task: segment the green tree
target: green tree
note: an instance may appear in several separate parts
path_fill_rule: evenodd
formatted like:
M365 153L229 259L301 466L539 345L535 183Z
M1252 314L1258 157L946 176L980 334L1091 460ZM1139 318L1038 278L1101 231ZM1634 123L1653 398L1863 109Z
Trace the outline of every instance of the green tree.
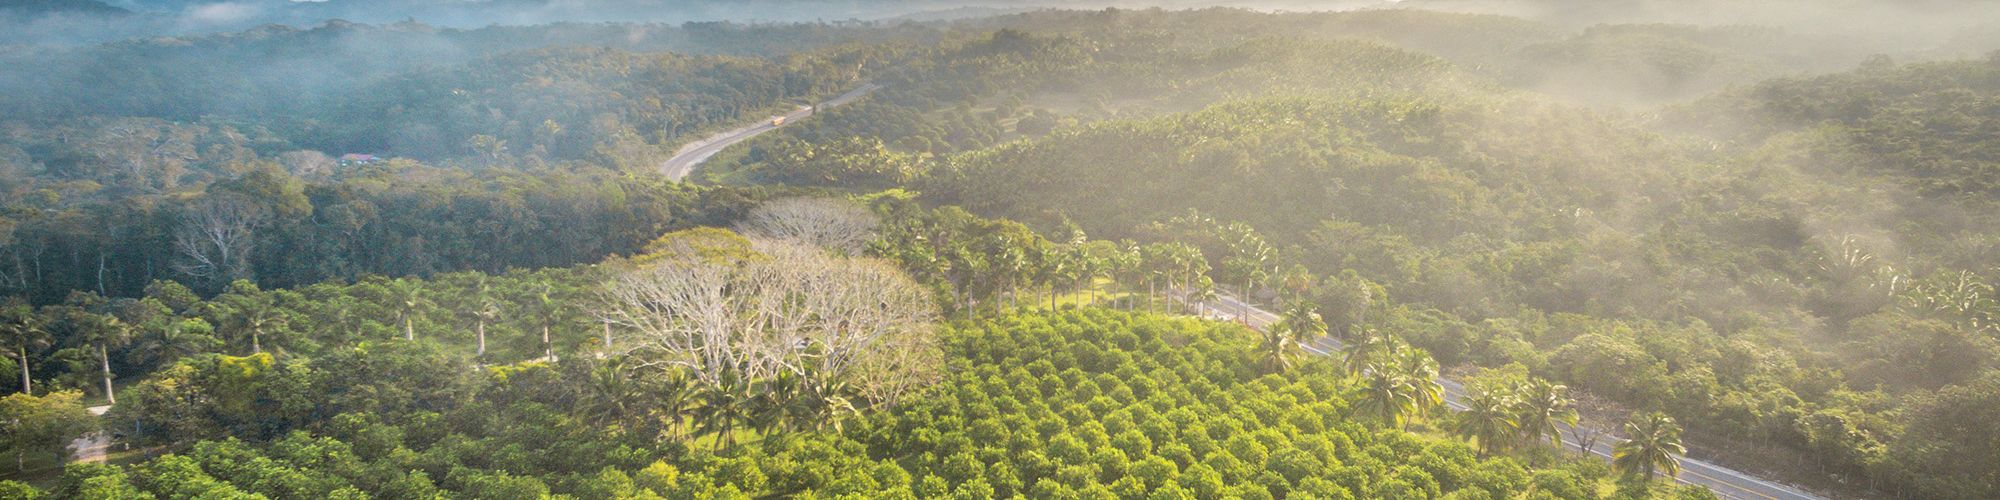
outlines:
M473 320L476 345L474 357L482 360L487 350L487 326L500 319L501 307L494 294L490 280L483 275L476 275L470 290L460 298L464 301L460 308L461 314Z
M1287 305L1279 321L1268 327L1258 348L1259 355L1268 370L1274 371L1284 371L1293 365L1291 359L1300 354L1299 351L1305 343L1325 335L1327 331L1326 325L1317 312L1315 306L1306 301L1293 301Z
M9 346L6 354L15 360L21 371L21 394L32 394L32 363L31 352L47 346L51 338L45 327L47 321L33 307L17 297L10 297L0 308L0 335L4 335Z
M1260 363L1268 373L1277 373L1287 371L1292 367L1293 359L1294 342L1288 332L1274 325L1259 331L1260 341L1256 349L1256 353Z
M162 300L152 297L130 302L127 307L120 308L120 315L126 317L125 321L134 327L133 348L127 353L128 361L153 370L171 364L179 359L200 353L213 351L222 345L222 341L214 336L213 326L202 318L180 316ZM136 309L145 310L143 314L129 314L125 312Z
M103 298L90 298L72 301L75 305L70 308L67 321L71 323L84 349L92 351L101 371L103 386L108 403L116 403L110 352L112 348L125 346L132 341L132 328L117 316L90 310L102 307Z
M1358 341L1349 347L1343 358L1343 366L1350 375L1357 375L1363 373L1368 367L1392 362L1394 353L1399 349L1394 339L1375 331L1370 330Z
M31 454L53 455L58 462L66 460L69 444L82 435L97 428L95 418L81 404L82 393L74 391L62 391L39 397L19 392L0 399L0 438L17 457L17 469L25 471L25 457Z
M1461 436L1476 440L1481 455L1485 456L1504 449L1516 436L1519 425L1513 410L1516 402L1506 395L1493 390L1480 390L1464 400L1467 408L1456 415L1453 431Z
M1545 440L1553 446L1561 447L1561 428L1558 424L1576 426L1579 417L1572 400L1566 395L1567 387L1539 379L1534 379L1515 387L1515 405L1514 412L1523 438L1529 442L1540 442Z
M685 423L692 417L691 412L696 407L698 392L694 379L685 369L672 368L664 371L652 395L652 403L667 426L666 431L669 436L676 438L682 437Z
M1191 287L1185 295L1187 300L1196 304L1196 315L1206 317L1208 313L1208 304L1218 297L1217 289L1212 279L1206 276L1200 276L1193 280Z
M1428 416L1432 410L1443 406L1444 391L1439 379L1440 369L1436 361L1420 349L1406 347L1398 350L1394 367L1400 371L1402 377L1409 383L1416 416Z
M1614 447L1613 466L1627 477L1650 478L1658 471L1669 477L1677 477L1681 465L1675 455L1686 453L1680 439L1681 427L1670 417L1658 411L1636 416L1623 427L1627 439Z
M229 292L209 303L223 319L222 323L234 338L249 341L252 355L262 353L263 339L273 334L284 331L290 327L290 315L278 306L272 294L261 291L255 284L245 280L238 280L230 285Z
M1370 364L1361 371L1362 383L1354 408L1389 427L1402 427L1408 417L1417 412L1417 398L1414 389L1406 377L1391 364L1382 362Z
M422 282L414 279L397 279L387 283L386 288L388 303L397 313L399 322L403 327L406 341L415 341L414 322L418 313L433 303L426 295Z
M1318 312L1315 305L1307 301L1293 301L1288 304L1276 328L1283 330L1295 343L1303 343L1325 336L1328 332L1328 326Z
M702 385L696 394L699 405L694 408L693 413L700 432L713 436L715 450L733 446L736 442L735 430L752 421L751 407L752 403L751 382L737 370L726 370L716 382Z
M539 328L541 336L541 346L544 352L542 359L552 362L558 359L553 350L553 343L552 332L556 324L562 321L567 304L557 299L554 295L556 291L553 285L544 284L533 298L529 312L535 327Z

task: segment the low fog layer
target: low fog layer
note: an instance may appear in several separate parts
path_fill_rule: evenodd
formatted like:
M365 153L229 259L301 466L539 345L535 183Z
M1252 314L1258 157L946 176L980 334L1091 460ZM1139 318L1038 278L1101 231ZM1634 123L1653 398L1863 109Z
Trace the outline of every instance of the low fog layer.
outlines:
M743 0L19 0L0 7L0 44L89 43L139 37L235 31L265 24L311 26L332 19L374 24L413 20L441 27L541 24L555 22L641 22L740 21L797 22L900 19L921 20L979 16L1034 9L1161 8L1235 7L1269 11L1311 11L1406 8L1501 14L1578 27L1604 23L1670 23L1773 26L1800 33L1836 34L1851 41L1863 41L1891 50L1968 49L2000 38L1990 3L1973 0L1786 0L1745 2L1722 0L1135 0L1060 2L1044 0Z

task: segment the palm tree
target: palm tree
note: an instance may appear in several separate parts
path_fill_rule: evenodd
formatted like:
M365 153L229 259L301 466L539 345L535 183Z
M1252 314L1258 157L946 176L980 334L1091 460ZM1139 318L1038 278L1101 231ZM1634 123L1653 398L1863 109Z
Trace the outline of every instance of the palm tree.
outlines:
M1274 326L1261 331L1261 341L1257 349L1258 358L1268 372L1277 373L1287 371L1292 367L1292 352L1293 346L1291 336L1280 328Z
M1365 335L1358 343L1349 349L1343 360L1343 364L1347 372L1352 375L1359 375L1369 366L1387 361L1393 354L1395 349L1394 340L1371 329Z
M694 405L696 392L693 380L685 369L675 368L667 371L661 382L655 395L655 403L662 419L668 424L666 431L669 436L678 437L685 421Z
M362 320L361 314L356 309L356 301L349 295L339 294L322 301L318 316L314 318L316 333L324 338L352 341L358 326Z
M1207 304L1217 298L1217 291L1211 278L1204 275L1194 280L1192 288L1187 292L1187 299L1197 304L1197 316L1206 316Z
M1009 298L1011 308L1019 309L1019 284L1028 278L1029 261L1024 248L1010 238L1002 237L998 239L1001 246L995 258L990 260L989 270L993 273L997 292L1003 287Z
M694 415L701 432L715 436L715 450L735 445L734 431L741 425L751 421L749 407L752 403L751 387L749 381L737 370L729 370L724 372L716 382L704 386L697 391L696 396L700 404L694 410Z
M1129 311L1133 309L1132 292L1136 291L1136 284L1142 281L1148 281L1148 276L1143 265L1144 254L1141 246L1128 240L1122 243L1108 257L1108 267L1113 280L1122 286L1119 288L1130 288L1122 301L1124 310Z
M16 361L21 371L22 394L32 394L31 362L30 351L46 347L50 341L44 318L35 312L34 307L17 297L10 297L4 305L0 305L0 335L4 335L11 347L7 355Z
M1561 446L1560 424L1575 426L1579 417L1573 406L1574 401L1565 395L1566 387L1539 379L1535 379L1516 387L1515 392L1515 415L1524 439L1529 442L1538 442L1545 439L1557 448Z
M769 436L781 428L791 429L794 416L803 416L805 411L800 403L803 386L801 378L789 371L780 371L776 376L764 379L755 384L755 394L748 399L746 409L747 423L762 435Z
M1496 391L1479 391L1466 400L1467 409L1458 414L1453 431L1460 435L1477 441L1480 455L1485 456L1501 449L1514 437L1520 425L1513 412L1514 401Z
M1181 282L1181 288L1184 293L1182 297L1182 310L1186 310L1188 306L1188 299L1184 292L1191 292L1195 285L1194 280L1198 277L1204 277L1211 270L1207 260L1203 255L1199 247L1184 243L1175 243L1172 247L1174 254L1174 262L1179 266L1175 271Z
M277 307L272 298L265 294L255 293L253 288L252 293L242 293L232 292L217 300L228 328L235 336L246 337L250 341L252 354L261 353L261 338L267 334L279 331L289 326L290 317Z
M1406 379L1391 366L1382 363L1370 364L1363 371L1363 382L1360 396L1355 403L1356 409L1379 420L1386 426L1401 428L1408 416L1416 411L1416 401L1412 388Z
M1282 328L1295 343L1301 344L1326 335L1328 327L1319 313L1316 306L1308 301L1298 300L1290 303L1286 308L1278 326Z
M1072 271L1066 250L1051 244L1042 243L1030 247L1032 272L1030 277L1034 281L1047 286L1047 297L1050 311L1056 310L1057 302L1058 283L1063 282Z
M823 381L807 384L804 388L806 392L800 397L803 422L812 422L812 430L825 430L831 427L836 433L842 429L845 418L861 412L853 403L856 398L850 386L844 381Z
M561 320L561 302L552 297L555 289L550 285L544 285L541 291L536 297L535 307L532 312L535 321L541 332L541 338L545 353L544 359L553 362L557 359L553 353L552 338L552 330L554 325Z
M482 276L477 278L471 296L467 298L465 315L473 319L476 338L475 358L483 358L486 351L486 328L488 324L498 320L501 311L498 302L493 296L491 285L488 280Z
M210 351L220 346L221 341L213 336L213 329L206 321L199 318L168 318L149 330L149 334L141 336L136 340L137 346L132 350L145 358L141 361L157 366L170 364L182 358Z
M1411 347L1398 348L1395 365L1411 386L1416 413L1420 417L1428 416L1430 410L1443 405L1443 387L1438 381L1440 370L1435 360L1422 350Z
M97 360L101 368L102 380L108 404L116 404L115 392L112 381L114 377L109 362L109 349L113 347L121 347L131 342L131 327L114 315L91 312L81 308L73 309L72 321L76 326L80 341L87 346L94 346Z
M1656 470L1664 473L1669 477L1677 477L1680 467L1676 455L1686 453L1680 438L1681 427L1670 417L1658 412L1636 416L1623 427L1628 439L1614 446L1613 466L1627 477L1634 476L1646 479L1652 478Z
M591 411L585 413L599 418L598 424L610 422L627 422L632 415L633 407L642 396L638 388L627 375L629 371L625 358L621 357L606 358L591 368L585 402Z
M1255 293L1256 285L1269 279L1269 266L1276 257L1276 251L1248 225L1239 222L1233 223L1228 227L1236 234L1230 243L1235 254L1224 261L1224 267L1232 277L1241 278L1243 286L1241 290L1244 309L1241 313L1247 316L1249 303Z
M1097 305L1099 294L1095 282L1097 278L1109 275L1104 257L1093 251L1093 247L1085 242L1078 242L1071 247L1069 258L1072 265L1072 271L1070 275L1073 282L1070 286L1075 289L1088 291L1089 304L1093 306ZM1098 248L1104 248L1100 242Z
M1288 370L1292 365L1291 359L1299 354L1298 350L1304 343L1325 333L1325 325L1313 306L1309 302L1297 301L1286 308L1280 320L1265 329L1258 351L1259 357L1268 371L1279 372Z
M389 293L390 304L398 312L399 322L403 324L407 341L414 341L414 317L420 309L432 303L423 294L423 289L419 282L409 279L398 279L389 283L386 288Z

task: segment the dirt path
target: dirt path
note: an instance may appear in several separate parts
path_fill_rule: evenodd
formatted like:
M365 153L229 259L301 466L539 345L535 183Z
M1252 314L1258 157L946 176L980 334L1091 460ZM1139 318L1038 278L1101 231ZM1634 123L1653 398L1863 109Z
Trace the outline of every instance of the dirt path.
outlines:
M89 433L75 440L71 444L73 462L84 463L105 461L110 443L109 435L102 431ZM103 416L111 407L107 405L87 408L93 416Z

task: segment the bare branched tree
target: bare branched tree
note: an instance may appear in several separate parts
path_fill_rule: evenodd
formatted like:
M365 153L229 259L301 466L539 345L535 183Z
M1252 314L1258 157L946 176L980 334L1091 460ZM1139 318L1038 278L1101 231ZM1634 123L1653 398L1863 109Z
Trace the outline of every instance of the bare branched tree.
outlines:
M791 374L818 390L846 386L880 404L935 380L938 355L932 326L937 314L926 290L888 263L874 259L840 257L786 242L760 243L760 257L732 262L673 259L621 275L606 291L607 316L632 331L630 342L621 342L627 353L646 364L683 367L701 383L716 384L733 375L759 379Z
M280 154L278 160L290 173L301 178L310 179L325 179L331 177L338 163L336 159L322 152L310 150L297 150Z
M248 258L254 242L254 232L270 217L267 209L253 202L235 197L217 197L207 199L192 206L180 216L180 226L175 235L175 248L180 258L174 265L177 270L189 276L208 283L226 283L236 279L249 277Z
M878 218L865 208L843 200L823 198L787 198L766 202L753 210L739 228L745 235L815 246L846 255L855 255L872 238L879 223Z

